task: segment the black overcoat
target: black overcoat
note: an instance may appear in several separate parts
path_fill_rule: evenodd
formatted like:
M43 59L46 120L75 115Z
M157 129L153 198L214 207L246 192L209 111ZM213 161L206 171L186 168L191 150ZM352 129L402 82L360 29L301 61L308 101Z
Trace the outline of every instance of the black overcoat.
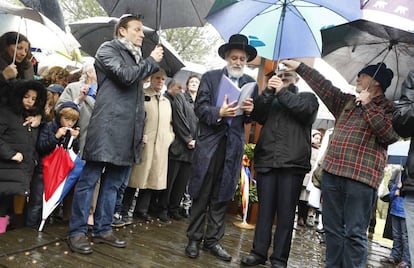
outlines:
M142 138L145 118L143 84L143 79L158 71L159 67L158 63L151 57L142 60L137 64L133 56L119 40L116 39L111 41L106 42L99 48L95 57L95 65L98 82L98 91L94 108L88 129L83 155L83 160L110 163L121 166L127 166L136 163L140 163L142 150Z
M192 169L192 175L189 186L189 192L193 198L197 198L206 175L208 168L220 141L226 136L226 151L224 167L220 190L218 198L220 202L229 201L233 197L240 175L242 156L243 156L245 139L244 124L250 119L243 115L237 116L233 118L230 126L225 118L220 120L219 113L220 107L216 107L219 85L222 75L227 75L226 69L220 70L213 70L206 73L202 76L201 82L199 87L195 104L195 112L199 119L199 133L194 154ZM243 75L239 80L240 87L249 82L255 82L253 78L247 75ZM257 96L258 88L256 83L253 96Z

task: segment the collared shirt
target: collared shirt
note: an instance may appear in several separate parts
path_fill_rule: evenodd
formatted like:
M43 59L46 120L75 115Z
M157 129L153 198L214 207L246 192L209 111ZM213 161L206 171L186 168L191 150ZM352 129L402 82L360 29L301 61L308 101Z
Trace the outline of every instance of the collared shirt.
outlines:
M376 189L379 187L384 175L384 170L387 160L387 147L399 139L398 134L393 130L391 121L393 108L393 103L383 95L377 96L372 99L370 103L360 106L355 106L355 96L341 92L338 88L334 87L331 82L327 80L315 70L302 63L297 69L297 73L301 76L321 99L335 117L337 122L325 157L322 166L324 170L332 174L352 179L368 185Z

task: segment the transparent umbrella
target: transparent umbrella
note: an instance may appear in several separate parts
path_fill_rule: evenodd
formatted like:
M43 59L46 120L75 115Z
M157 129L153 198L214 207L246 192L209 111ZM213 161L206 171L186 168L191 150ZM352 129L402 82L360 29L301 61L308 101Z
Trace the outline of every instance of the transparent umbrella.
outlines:
M32 47L45 51L60 51L70 55L75 49L80 48L80 45L72 35L62 31L59 27L46 17L37 11L30 8L25 8L16 6L1 2L0 5L0 35L10 31L18 32L26 36L31 44Z

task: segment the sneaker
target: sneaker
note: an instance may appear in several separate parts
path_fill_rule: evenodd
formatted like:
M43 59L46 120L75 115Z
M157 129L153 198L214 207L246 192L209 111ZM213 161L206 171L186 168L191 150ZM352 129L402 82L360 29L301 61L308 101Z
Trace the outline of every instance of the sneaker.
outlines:
M128 215L123 215L122 218L123 222L124 220L125 225L131 225L133 222L133 216L131 216L127 214Z
M118 228L121 227L125 226L125 222L122 218L122 215L118 212L113 215L113 220L111 226L114 227Z

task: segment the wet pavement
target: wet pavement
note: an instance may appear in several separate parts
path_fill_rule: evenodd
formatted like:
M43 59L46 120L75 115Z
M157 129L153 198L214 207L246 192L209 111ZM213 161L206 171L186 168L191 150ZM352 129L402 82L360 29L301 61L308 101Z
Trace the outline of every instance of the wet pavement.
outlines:
M66 243L67 225L63 224L47 224L43 233L30 228L16 229L0 235L0 267L130 267L181 267L185 268L190 267L200 268L211 267L240 267L240 258L247 254L251 248L254 230L241 229L233 224L241 221L239 217L229 214L227 218L226 233L221 245L233 256L232 262L225 262L217 259L205 251L200 251L200 256L196 259L190 259L183 253L187 242L185 234L188 219L163 224L158 221L147 223L137 221L126 227L115 229L116 235L126 240L129 245L125 248L116 248L103 244L97 244L93 245L94 252L89 255L83 255L71 252ZM324 244L320 242L320 237L314 228L301 227L295 229L288 267L324 267ZM390 248L377 241L369 241L369 248L368 267L393 267L380 263L378 259L389 255ZM269 261L265 264L256 267L270 267Z

